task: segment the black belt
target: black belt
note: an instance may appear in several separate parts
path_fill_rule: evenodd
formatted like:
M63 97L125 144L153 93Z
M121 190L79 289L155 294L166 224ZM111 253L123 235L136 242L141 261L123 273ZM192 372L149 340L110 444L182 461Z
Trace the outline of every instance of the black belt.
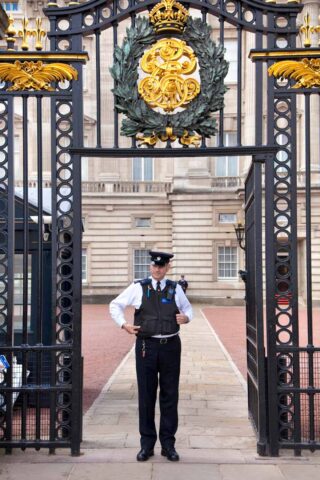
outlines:
M165 344L170 342L174 340L178 337L178 334L176 334L176 335L168 337L156 338L158 337L149 337L141 338L142 340L154 342L162 344Z

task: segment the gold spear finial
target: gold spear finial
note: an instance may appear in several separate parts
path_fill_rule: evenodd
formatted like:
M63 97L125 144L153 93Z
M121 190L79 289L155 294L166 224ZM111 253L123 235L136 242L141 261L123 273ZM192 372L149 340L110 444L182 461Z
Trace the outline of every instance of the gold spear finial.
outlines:
M304 43L303 41L304 47L306 47L307 48L311 46L311 39L312 27L310 24L310 15L308 12L304 17L304 21L305 23L300 27L299 31L304 34Z
M36 41L35 42L35 48L37 51L41 51L43 49L42 40L46 35L46 31L41 28L42 26L42 20L39 16L37 19L36 17L36 28L34 31Z
M13 14L10 14L8 20L8 26L6 30L6 35L7 35L6 39L7 43L7 50L14 50L14 46L16 33L17 33L15 28L14 27L14 19L12 15Z
M18 36L22 38L22 40L21 49L25 51L29 50L29 42L28 38L35 35L35 30L32 30L28 29L28 25L29 21L25 16L22 20L22 29L18 31Z

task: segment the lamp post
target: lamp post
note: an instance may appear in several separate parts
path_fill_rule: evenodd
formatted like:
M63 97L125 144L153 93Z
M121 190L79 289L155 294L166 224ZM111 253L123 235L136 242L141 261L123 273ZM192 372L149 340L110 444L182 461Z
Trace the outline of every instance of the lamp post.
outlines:
M237 240L240 248L244 250L245 250L245 229L244 225L240 222L236 224L235 223L234 227L236 235Z

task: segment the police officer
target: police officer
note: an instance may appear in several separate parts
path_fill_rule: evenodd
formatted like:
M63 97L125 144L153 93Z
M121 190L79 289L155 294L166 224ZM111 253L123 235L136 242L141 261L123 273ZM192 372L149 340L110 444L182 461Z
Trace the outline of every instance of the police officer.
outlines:
M192 315L192 308L180 285L166 278L173 255L165 252L150 251L151 262L150 267L151 277L135 282L128 287L110 303L110 313L115 322L128 333L136 335L136 367L139 402L139 425L141 449L137 455L137 461L145 461L154 455L154 448L157 438L157 433L155 423L155 408L158 384L160 388L159 398L160 408L160 420L159 437L162 449L161 454L171 461L179 461L179 456L175 449L175 435L178 425L178 397L181 351L181 345L179 333L180 325L190 322ZM129 305L135 306L134 323L127 323L124 317L124 309Z
M188 283L187 280L186 280L184 275L182 274L178 282L178 283L182 288L184 292L185 294L186 292L188 287Z

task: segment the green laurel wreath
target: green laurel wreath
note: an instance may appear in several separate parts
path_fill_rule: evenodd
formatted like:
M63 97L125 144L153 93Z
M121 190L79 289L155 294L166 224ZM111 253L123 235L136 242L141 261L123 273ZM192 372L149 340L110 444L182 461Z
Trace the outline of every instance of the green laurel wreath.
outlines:
M122 121L121 134L130 137L135 136L139 133L146 135L166 135L166 127L172 127L174 135L180 137L187 132L193 136L195 132L208 138L217 132L216 119L212 118L211 113L220 110L223 106L223 98L227 89L224 84L224 79L228 71L228 63L224 58L224 46L214 44L210 37L212 28L200 19L193 19L189 16L184 33L179 37L186 42L194 51L198 59L200 68L201 90L198 96L192 100L186 109L180 112L170 115L161 114L153 110L140 96L138 92L138 71L139 61L145 49L156 41L156 35L147 18L141 17L136 20L136 25L127 29L127 35L121 48L117 46L114 52L114 63L110 70L111 74L115 81L115 88L112 90L115 96L115 107L119 113L123 113L128 117Z

